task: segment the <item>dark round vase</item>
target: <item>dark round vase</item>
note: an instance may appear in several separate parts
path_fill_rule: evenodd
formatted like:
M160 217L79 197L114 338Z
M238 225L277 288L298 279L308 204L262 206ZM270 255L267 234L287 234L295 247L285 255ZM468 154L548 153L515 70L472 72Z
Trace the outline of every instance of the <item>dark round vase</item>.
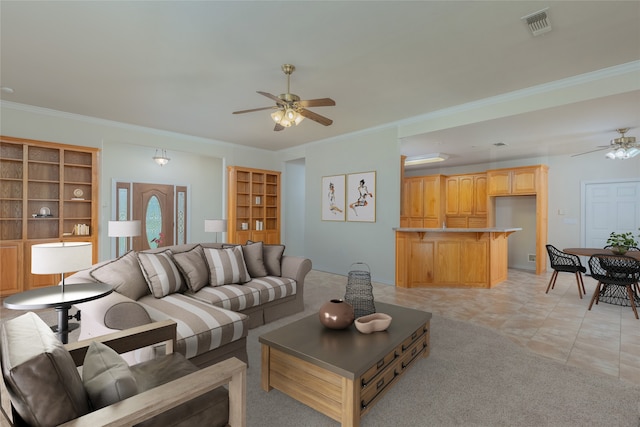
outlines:
M350 326L355 319L353 306L342 299L332 299L321 306L319 310L319 318L321 323L325 326L332 329L344 329Z

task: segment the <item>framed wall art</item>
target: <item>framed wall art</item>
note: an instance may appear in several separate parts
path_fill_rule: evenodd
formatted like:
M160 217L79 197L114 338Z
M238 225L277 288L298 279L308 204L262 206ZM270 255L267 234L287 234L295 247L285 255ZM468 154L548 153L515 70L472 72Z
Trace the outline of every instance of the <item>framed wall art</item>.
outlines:
M322 205L321 219L327 221L345 221L345 175L335 175L333 176L327 176L322 178L321 194L322 200L321 207Z
M376 204L376 171L367 172L348 174L346 186L347 186L347 221L371 222L375 222Z

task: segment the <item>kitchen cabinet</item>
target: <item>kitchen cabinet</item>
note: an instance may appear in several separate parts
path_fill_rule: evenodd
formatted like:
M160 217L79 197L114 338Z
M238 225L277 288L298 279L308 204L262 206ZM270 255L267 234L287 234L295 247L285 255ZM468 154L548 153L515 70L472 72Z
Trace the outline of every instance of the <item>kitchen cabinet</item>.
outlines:
M429 176L409 177L404 179L402 195L403 195L402 206L401 225L407 227L440 227L444 219L443 205L444 195L444 176L440 175L431 175Z

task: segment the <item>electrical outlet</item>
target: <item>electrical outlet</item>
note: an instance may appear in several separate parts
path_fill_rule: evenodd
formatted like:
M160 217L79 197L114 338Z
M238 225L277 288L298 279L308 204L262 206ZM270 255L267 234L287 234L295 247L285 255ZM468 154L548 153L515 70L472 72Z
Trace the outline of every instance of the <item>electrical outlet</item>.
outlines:
M536 255L534 254L528 254L528 262L536 262Z

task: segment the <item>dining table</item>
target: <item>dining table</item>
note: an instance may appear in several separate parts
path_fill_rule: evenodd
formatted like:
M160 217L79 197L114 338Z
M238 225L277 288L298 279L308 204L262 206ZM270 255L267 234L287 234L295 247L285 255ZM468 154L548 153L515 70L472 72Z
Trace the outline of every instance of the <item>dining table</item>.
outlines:
M611 304L626 306L631 306L628 294L621 288L617 286L604 286L600 292L599 301ZM588 257L598 254L602 254L615 256L620 254L614 252L610 249L600 248L577 248L564 248L563 251L569 254ZM628 256L640 261L640 251L636 250L630 250L625 253L624 256ZM640 296L634 290L634 298L636 306L640 306Z

